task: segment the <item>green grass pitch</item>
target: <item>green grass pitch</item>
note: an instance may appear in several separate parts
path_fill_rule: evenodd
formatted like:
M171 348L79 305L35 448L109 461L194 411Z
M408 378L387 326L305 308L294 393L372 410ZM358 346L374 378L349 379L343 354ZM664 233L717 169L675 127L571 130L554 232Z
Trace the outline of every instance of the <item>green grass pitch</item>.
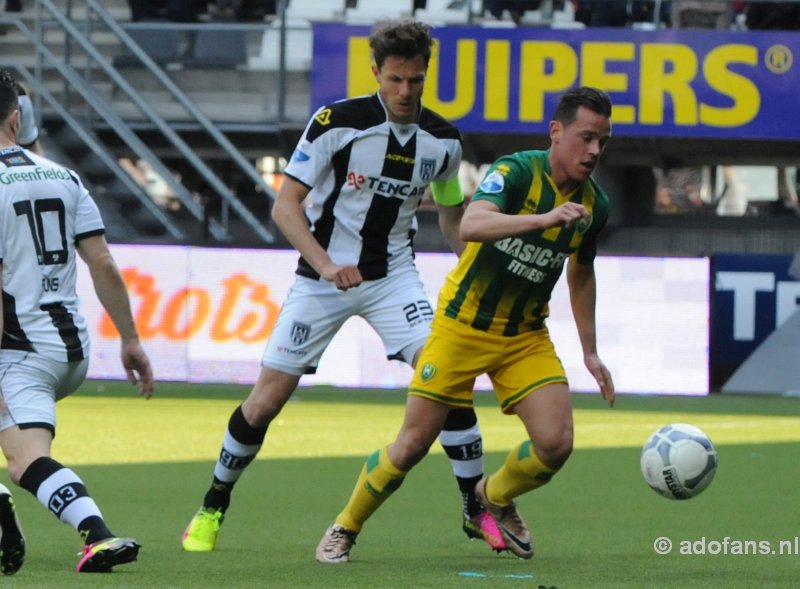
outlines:
M359 391L318 387L299 390L270 430L265 447L239 483L215 553L183 554L179 537L206 490L228 416L248 390L239 386L160 383L153 400L141 400L126 382L87 382L81 391L59 404L59 426L53 456L79 472L116 534L135 536L143 545L139 561L108 575L77 575L74 570L81 543L73 530L57 521L25 492L14 489L28 544L27 562L17 575L0 581L16 588L379 588L506 588L611 589L792 588L800 577L797 458L800 448L800 399L714 395L708 398L622 396L611 410L595 395L575 395L576 449L564 469L549 485L520 499L519 506L533 533L537 553L530 562L492 553L483 543L468 542L460 529L460 498L447 461L438 447L411 473L403 486L366 525L348 565L328 566L314 562L315 544L346 500L366 454L392 440L403 418L403 391ZM647 488L638 469L640 446L657 426L676 421L690 422L707 431L719 450L720 468L709 490L691 501L668 501ZM516 418L501 415L491 394L477 394L476 404L483 430L487 469L496 469L510 447L523 439L523 429ZM652 545L661 536L673 541L672 553L659 556ZM702 548L707 554L680 554Z

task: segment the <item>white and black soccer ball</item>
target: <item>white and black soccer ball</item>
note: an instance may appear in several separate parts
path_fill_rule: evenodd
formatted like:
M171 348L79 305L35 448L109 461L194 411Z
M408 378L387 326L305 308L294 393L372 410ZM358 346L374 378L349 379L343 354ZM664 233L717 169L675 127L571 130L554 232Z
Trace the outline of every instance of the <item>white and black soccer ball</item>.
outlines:
M643 447L640 461L641 471L646 482L654 491L667 498L680 500L695 497L708 487L715 475L718 464L717 452L709 437L700 429L692 425L681 423L674 423L662 427L652 434Z

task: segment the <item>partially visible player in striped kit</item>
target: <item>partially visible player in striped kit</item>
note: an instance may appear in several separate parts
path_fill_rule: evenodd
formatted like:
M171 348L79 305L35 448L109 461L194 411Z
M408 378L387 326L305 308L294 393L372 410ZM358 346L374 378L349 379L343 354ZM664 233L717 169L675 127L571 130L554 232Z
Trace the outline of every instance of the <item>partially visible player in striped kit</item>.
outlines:
M56 426L55 403L75 391L82 384L88 368L89 342L85 321L78 312L76 288L76 255L80 255L88 266L98 297L120 333L122 342L121 359L130 381L139 385L139 392L148 399L153 393L153 378L149 360L138 340L125 285L108 248L98 208L74 172L18 145L21 118L17 84L7 71L0 72L0 265L2 272L2 348L0 352L0 446L7 460L10 479L33 495L60 520L76 528L84 542L83 554L77 566L77 572L103 572L136 559L140 546L134 539L117 537L109 530L99 508L76 473L49 456ZM0 484L0 571L12 575L23 565L25 545L10 492ZM88 453L94 443L102 444L103 432L92 432L86 441Z
M459 130L421 103L432 43L429 26L411 20L380 24L369 38L374 58L372 70L379 87L377 94L340 101L320 108L311 119L285 171L285 179L273 210L274 221L301 255L293 285L263 355L261 372L251 393L230 418L211 485L200 508L183 534L182 545L188 551L212 551L235 484L263 445L267 429L297 387L302 374L314 372L324 351L345 321L354 315L364 317L380 335L389 358L402 360L413 366L430 329L433 312L414 264L412 242L416 227L415 214L425 190L430 186L439 214L440 227L453 250L459 255L465 246L457 234L463 210L463 196L457 176L463 152ZM470 538L482 538L496 547L502 547L496 526L474 496L474 486L483 474L481 436L472 407L451 411L440 439L450 459L462 497L462 527Z
M442 288L430 336L420 356L409 391L404 423L395 442L369 457L347 505L326 532L317 548L317 561L347 562L352 544L367 519L402 482L408 471L424 457L453 408L471 408L475 377L485 373L490 377L503 413L516 414L524 424L528 438L510 452L500 470L480 480L475 490L479 500L495 520L507 549L521 558L532 558L533 547L528 527L517 511L513 498L546 484L570 456L573 440L573 422L567 379L545 325L551 293L568 259L566 277L586 367L596 380L604 399L613 406L614 386L608 370L598 355L595 328L596 285L594 267L598 236L608 217L609 199L591 175L611 135L611 103L605 92L584 86L567 92L561 97L549 129L551 148L545 151L524 151L500 158L491 167L465 213L461 225L461 237L469 243Z

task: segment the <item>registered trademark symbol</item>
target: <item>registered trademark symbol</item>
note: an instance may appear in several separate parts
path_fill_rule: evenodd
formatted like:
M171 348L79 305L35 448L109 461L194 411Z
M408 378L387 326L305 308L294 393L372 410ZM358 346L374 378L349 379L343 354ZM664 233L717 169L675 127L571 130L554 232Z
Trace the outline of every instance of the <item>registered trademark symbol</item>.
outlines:
M793 64L793 55L791 49L784 45L773 45L766 51L765 58L765 65L771 72L779 74L785 73L790 70Z

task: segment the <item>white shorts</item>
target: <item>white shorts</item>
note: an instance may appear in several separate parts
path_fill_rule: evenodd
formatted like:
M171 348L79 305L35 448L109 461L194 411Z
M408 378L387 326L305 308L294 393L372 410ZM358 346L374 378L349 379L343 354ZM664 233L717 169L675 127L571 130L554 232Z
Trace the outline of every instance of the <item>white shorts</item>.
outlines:
M400 359L410 364L429 334L433 311L415 268L411 265L379 280L365 282L344 292L339 290L330 282L298 276L288 293L262 357L262 365L287 373L298 375L314 373L324 351L346 320L353 316L361 316L373 327L382 340L389 359Z
M61 362L33 353L4 350L0 354L0 385L8 410L8 414L0 415L0 431L16 425L22 428L37 427L47 428L55 434L55 403L75 391L84 381L88 368L89 362L88 358L75 362Z

